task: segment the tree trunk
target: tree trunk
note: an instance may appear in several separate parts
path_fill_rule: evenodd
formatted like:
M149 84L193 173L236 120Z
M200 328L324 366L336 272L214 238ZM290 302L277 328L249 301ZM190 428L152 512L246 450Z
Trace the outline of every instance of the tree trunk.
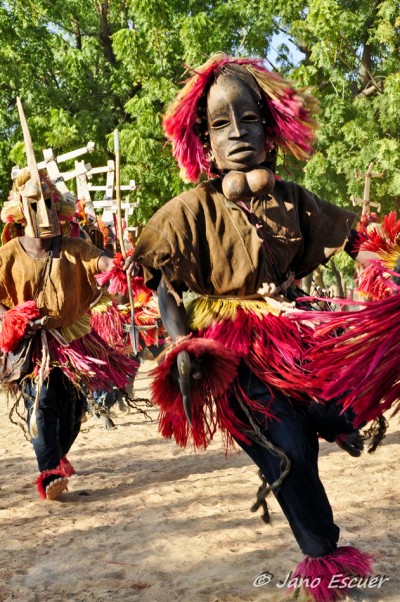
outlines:
M312 283L313 279L313 273L311 273L304 277L302 281L301 286L305 292L309 295L311 292Z
M337 291L337 295L342 298L346 297L345 296L345 293L342 280L340 271L337 268L333 259L332 259L330 263L330 268L332 272L336 282Z
M316 286L320 287L321 289L325 289L325 284L323 278L322 270L321 267L317 267L314 271L313 274L313 278L315 282Z

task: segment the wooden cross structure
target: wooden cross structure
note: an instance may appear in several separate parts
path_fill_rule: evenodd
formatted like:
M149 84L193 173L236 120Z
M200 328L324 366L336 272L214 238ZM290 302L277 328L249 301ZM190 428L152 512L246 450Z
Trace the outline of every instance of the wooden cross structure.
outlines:
M82 172L82 166L79 166L78 161L75 165L76 170L80 170L77 181L78 198L84 202L86 215L91 219L96 220L96 209L103 209L102 219L106 225L110 226L115 228L116 200L115 196L115 164L114 160L109 160L106 166L100 167L95 167L86 172ZM124 219L126 224L128 224L129 217L139 205L139 202L131 203L128 195L125 201L120 206L124 211ZM106 181L105 185L96 185L89 183L93 176L106 174ZM134 180L130 180L129 184L120 186L121 191L134 191L136 187ZM104 191L104 195L102 200L91 200L91 192ZM133 232L137 237L138 227L130 227L127 225L126 232Z
M371 207L375 207L379 213L381 210L381 204L370 201L370 196L371 178L380 178L384 177L384 172L374 173L373 170L374 162L371 162L366 173L362 173L356 172L355 177L357 179L365 179L363 199L351 195L351 199L353 206L362 205L362 215L369 214Z
M95 145L90 140L86 146L55 157L52 148L43 150L44 160L37 164L38 169L46 169L48 176L52 182L64 196L68 200L75 202L76 198L75 194L70 191L66 185L65 182L86 173L92 169L90 164L86 164L82 161L77 169L75 161L75 170L62 173L60 170L60 164L70 160L72 160L85 154L93 152ZM12 168L11 178L15 179L21 169L17 166Z

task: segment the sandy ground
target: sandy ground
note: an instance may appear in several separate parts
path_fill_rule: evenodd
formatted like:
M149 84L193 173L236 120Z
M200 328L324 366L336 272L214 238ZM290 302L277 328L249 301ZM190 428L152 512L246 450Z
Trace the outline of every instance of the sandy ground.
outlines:
M8 422L6 402L2 397L0 408L1 466L0 507L1 534L0 555L0 601L26 602L103 601L179 602L278 602L286 599L286 590L276 587L302 558L297 546L275 499L269 501L273 525L268 526L249 510L259 483L255 467L244 454L232 454L225 458L221 441L217 439L205 453L182 450L173 443L162 439L157 431L156 410L150 410L151 421L136 413L116 414L117 429L107 432L95 417L88 421L68 457L80 472L73 489L56 502L44 502L39 498L33 485L37 472L33 451L19 429ZM320 468L341 532L341 544L353 543L376 556L376 573L390 577L379 589L369 589L369 600L391 602L400 601L399 457L400 431L398 419L393 419L385 445L373 455L364 454L360 459L354 459L334 445L321 442ZM136 394L141 397L149 395L146 372L152 364L145 362L136 385ZM273 575L269 584L259 587L252 585L259 575L267 572Z

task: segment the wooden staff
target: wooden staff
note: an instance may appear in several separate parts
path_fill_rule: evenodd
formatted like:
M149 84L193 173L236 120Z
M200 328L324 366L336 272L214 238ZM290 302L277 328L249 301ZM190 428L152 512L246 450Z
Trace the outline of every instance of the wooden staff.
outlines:
M118 230L117 235L119 241L121 253L125 261L127 257L123 239L121 203L120 172L120 148L118 130L115 128L114 133L115 170L115 180L116 202L117 230ZM132 290L131 275L126 273L131 317L131 325L129 329L129 333L133 352L136 356L138 352L138 333L134 319L134 298Z

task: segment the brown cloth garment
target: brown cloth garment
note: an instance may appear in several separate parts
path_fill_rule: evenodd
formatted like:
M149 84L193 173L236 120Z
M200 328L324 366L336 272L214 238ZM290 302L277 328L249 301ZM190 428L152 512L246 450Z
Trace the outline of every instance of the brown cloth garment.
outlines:
M279 283L264 244L243 209L226 199L220 191L220 180L211 180L174 198L156 212L143 230L134 254L134 259L145 267L144 273L147 286L156 290L162 274L170 289L177 293L188 289L200 295L239 296L254 295L264 283ZM275 260L278 273L284 275L291 270L297 278L301 278L323 263L344 246L355 215L351 212L322 200L303 187L291 182L279 180L270 195L254 200L253 211L262 222L264 237Z
M98 271L98 259L103 252L95 247L78 238L62 238L60 257L52 259L50 272L48 278L42 272L47 259L36 259L29 256L22 247L17 237L0 248L0 302L9 308L13 307L28 300L32 301L37 290L37 303L41 310L41 317L49 315L49 319L45 326L46 329L64 327L69 325L87 312L96 292L96 284L94 276Z

